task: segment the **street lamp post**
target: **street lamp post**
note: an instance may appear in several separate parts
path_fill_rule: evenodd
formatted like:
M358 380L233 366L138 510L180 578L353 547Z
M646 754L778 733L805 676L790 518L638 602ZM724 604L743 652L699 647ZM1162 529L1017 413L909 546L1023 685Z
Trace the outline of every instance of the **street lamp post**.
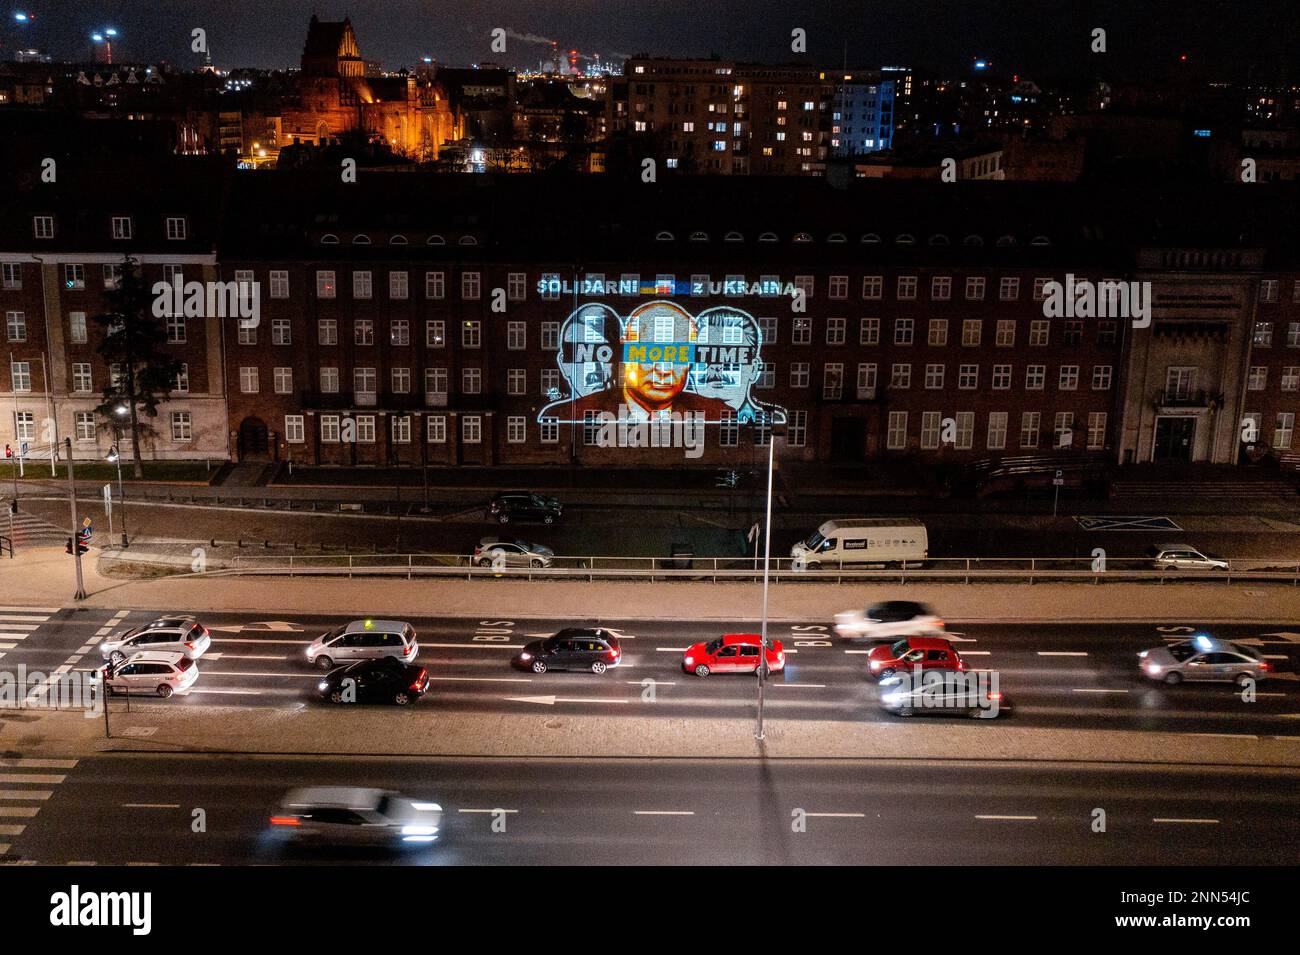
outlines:
M118 447L114 445L107 456L108 461L116 465L119 488L119 496L122 508L122 524L121 545L123 549L129 549L129 543L126 522L126 503L121 466L121 458Z
M775 437L775 430L769 423L767 430L769 452L768 457L766 512L764 535L763 592L760 648L757 670L757 718L755 736L756 740L761 741L765 739L764 726L764 687L768 669L766 661L769 596L770 540L773 490Z

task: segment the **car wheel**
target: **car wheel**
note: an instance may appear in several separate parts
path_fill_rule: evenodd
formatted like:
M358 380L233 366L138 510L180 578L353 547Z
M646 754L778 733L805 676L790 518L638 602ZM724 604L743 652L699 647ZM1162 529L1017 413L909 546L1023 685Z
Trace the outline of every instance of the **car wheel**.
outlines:
M162 684L157 687L157 695L161 698L166 699L173 695L173 688L167 684Z
M492 566L492 560L484 558L479 560L477 565L482 568L488 568Z
M898 710L893 711L896 716L903 717L910 717L913 715L913 711L909 708L902 708Z
M554 515L548 514L542 519L546 525L550 525L554 523Z
M1251 674L1243 672L1237 675L1234 680L1236 686L1243 688L1249 685L1254 679Z
M1164 682L1169 685L1176 685L1182 682L1183 678L1181 674L1177 672L1168 672L1164 678Z
M895 670L891 668L886 668L880 672L879 679L883 680L884 679L892 676L895 674Z
M115 650L110 655L110 662L115 665L117 665L123 662L125 658L124 654L120 651Z
M340 704L344 702L344 695L341 689L336 689L331 691L328 698L331 703Z
M329 670L333 668L334 664L330 657L322 655L323 656L318 656L315 662L316 667L321 670Z
M533 672L540 674L546 672L547 668L547 665L543 660L533 660L532 667Z
M530 562L530 566L535 569L539 569L544 567L544 562L539 559L535 559Z
M509 515L503 513L498 516L498 523L503 525L509 523Z
M819 561L805 562L805 569L809 571L815 571L820 570L822 565Z
M607 670L607 665L604 661L598 660L591 663L591 669L594 674L602 674Z
M694 668L693 673L698 677L707 677L711 672L709 667L703 664L699 664Z
M395 705L402 706L408 705L411 701L411 696L405 691L398 691L394 696L393 701Z

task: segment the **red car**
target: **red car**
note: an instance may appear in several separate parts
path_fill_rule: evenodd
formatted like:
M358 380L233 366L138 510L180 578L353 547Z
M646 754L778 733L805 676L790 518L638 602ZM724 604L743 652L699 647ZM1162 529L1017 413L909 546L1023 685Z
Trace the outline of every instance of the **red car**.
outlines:
M918 667L922 670L934 669L964 671L967 666L949 640L932 637L909 637L893 644L874 647L868 655L870 674L875 677L886 677L900 670L912 671Z
M713 673L741 672L750 673L757 671L759 647L762 637L757 634L726 634L712 641L698 643L688 648L684 653L682 661L683 671L703 677ZM769 672L783 671L785 660L782 645L779 641L769 640L767 644L766 659Z

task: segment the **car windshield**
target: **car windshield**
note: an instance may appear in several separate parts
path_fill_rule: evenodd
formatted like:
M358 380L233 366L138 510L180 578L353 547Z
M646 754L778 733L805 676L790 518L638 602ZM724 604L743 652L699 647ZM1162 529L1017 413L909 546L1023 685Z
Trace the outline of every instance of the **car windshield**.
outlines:
M814 550L826 539L820 532L816 532L804 542L805 547L810 550Z
M706 652L710 654L716 654L723 644L722 638L718 638L708 643L705 648Z
M908 651L909 645L907 640L902 640L891 646L891 651L895 657L901 656Z
M1170 645L1166 648L1172 657L1179 662L1185 661L1198 652L1194 646L1189 642L1183 642Z
M341 625L330 630L323 634L321 639L325 640L329 640L339 636L345 631L346 627L345 625Z

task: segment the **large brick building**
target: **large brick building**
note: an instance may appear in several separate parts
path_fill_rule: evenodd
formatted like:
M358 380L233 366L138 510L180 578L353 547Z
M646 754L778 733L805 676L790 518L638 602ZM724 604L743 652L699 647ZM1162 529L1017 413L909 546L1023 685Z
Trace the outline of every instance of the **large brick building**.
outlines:
M300 173L257 173L209 182L213 220L186 233L199 259L172 262L180 250L159 234L135 239L147 271L178 264L224 281L256 281L262 290L259 324L253 329L211 319L186 322L185 345L206 374L201 392L225 418L187 441L159 442L150 453L368 465L680 463L681 449L603 447L595 429L577 420L554 420L540 413L573 380L562 325L581 306L624 317L648 301L672 302L691 315L726 307L753 316L762 341L751 397L787 411L782 457L847 461L909 455L936 462L1083 452L1114 462L1164 460L1237 461L1244 418L1256 423L1255 449L1289 450L1300 399L1300 312L1292 191L1278 185L1194 192L1094 191L1056 184L853 182L841 191L818 179L680 178L656 185L602 177L365 175L355 185ZM114 253L113 215L164 228L171 193L137 189L71 215L84 239L74 241L57 225L59 261L33 231L40 193L5 203L0 229L3 310L39 315L65 339L81 289L38 300L35 275ZM1045 296L1072 274L1076 281L1152 282L1150 324L1122 317L1050 317ZM744 463L763 453L764 425L726 414L705 429L703 452L687 464ZM71 352L44 348L58 380L50 396L62 429L76 427ZM38 409L46 397L24 378L15 396L10 374L0 400ZM186 406L195 414L199 391L193 369ZM17 354L45 347L30 339L13 343ZM21 287L9 288L10 265L21 265Z

